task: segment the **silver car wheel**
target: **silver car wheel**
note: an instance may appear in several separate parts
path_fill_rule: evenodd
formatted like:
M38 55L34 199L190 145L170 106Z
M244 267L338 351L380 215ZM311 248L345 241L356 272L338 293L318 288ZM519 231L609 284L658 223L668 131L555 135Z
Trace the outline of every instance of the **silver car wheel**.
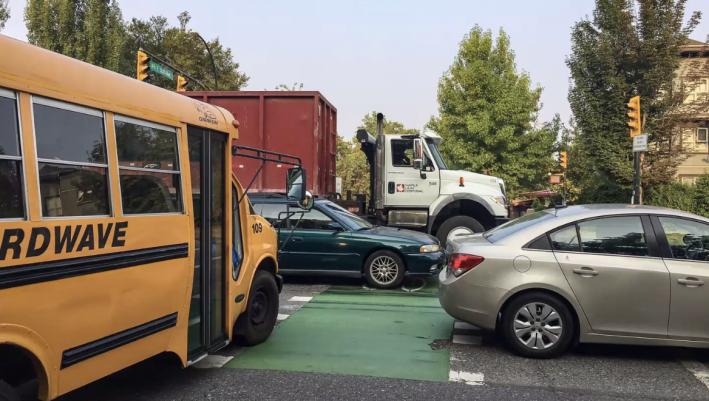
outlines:
M370 271L372 279L377 283L381 285L389 285L395 281L399 273L399 267L395 260L388 256L380 256L374 259L370 265Z
M563 324L560 316L556 310L550 306L540 302L528 304L521 308L517 313L513 322L514 328L514 332L517 338L525 347L536 350L548 349L552 347L558 342L562 335L563 331Z

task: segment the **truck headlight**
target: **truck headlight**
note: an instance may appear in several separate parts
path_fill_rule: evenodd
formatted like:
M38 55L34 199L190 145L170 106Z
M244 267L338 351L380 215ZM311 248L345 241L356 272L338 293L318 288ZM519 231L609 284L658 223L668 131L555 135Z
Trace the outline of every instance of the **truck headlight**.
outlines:
M424 245L420 247L420 252L423 253L427 253L438 252L440 251L440 247L441 246L433 244L435 245Z
M506 207L506 198L503 196L491 196L491 197L495 202L504 207L505 205Z

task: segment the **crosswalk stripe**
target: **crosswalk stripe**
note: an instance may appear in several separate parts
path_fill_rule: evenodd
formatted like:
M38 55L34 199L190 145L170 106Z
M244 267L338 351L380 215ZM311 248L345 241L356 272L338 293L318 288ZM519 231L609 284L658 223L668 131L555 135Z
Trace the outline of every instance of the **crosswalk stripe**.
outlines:
M451 370L449 373L449 381L454 382L461 382L470 385L483 385L484 379L484 374L480 373L473 373L461 371L455 371Z
M312 300L313 298L314 297L300 296L295 296L291 298L290 297L289 302L308 302Z

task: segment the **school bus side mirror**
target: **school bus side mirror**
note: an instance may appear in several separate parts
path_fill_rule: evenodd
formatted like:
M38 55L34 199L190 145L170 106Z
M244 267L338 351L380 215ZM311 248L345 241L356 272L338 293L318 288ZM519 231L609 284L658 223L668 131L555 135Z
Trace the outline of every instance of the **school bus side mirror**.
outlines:
M289 168L286 173L286 187L287 197L289 200L296 201L300 208L308 210L312 208L314 204L312 194L306 190L307 186L307 174L305 169L301 167L295 167L293 168Z

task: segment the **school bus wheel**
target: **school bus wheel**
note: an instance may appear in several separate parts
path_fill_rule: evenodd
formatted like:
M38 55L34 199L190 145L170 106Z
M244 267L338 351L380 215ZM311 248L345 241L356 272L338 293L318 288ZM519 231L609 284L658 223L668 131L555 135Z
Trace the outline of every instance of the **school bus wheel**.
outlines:
M18 401L20 400L19 396L10 385L0 379L0 401Z
M235 324L234 337L235 342L241 345L251 346L259 344L265 341L270 335L276 323L279 305L278 288L274 277L271 273L257 268L250 290L248 302L245 311L240 315Z

